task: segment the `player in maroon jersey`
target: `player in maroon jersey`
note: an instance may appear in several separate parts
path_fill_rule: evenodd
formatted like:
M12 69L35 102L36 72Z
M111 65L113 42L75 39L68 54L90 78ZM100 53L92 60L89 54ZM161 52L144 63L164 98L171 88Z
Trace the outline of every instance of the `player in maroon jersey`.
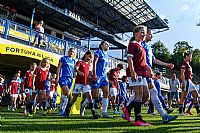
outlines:
M34 85L36 87L34 87L36 91L38 91L41 95L42 100L41 102L43 106L43 114L46 114L47 112L46 106L47 102L46 87L46 81L49 80L50 80L49 74L49 70L48 66L49 64L49 60L47 58L43 58L43 59L41 63L41 67L37 67L34 73L36 75Z
M25 93L26 97L26 101L24 113L25 115L29 114L27 115L31 114L30 115L32 114L32 109L31 98L33 86L34 78L36 75L34 75L34 72L37 66L37 64L36 63L32 63L30 66L30 69L25 73L22 85L22 88Z
M188 93L189 91L192 94L194 106L195 106L197 114L197 116L200 116L199 103L198 97L198 93L196 88L192 81L192 68L189 63L191 62L192 58L192 53L185 53L184 55L184 59L181 65L180 69L181 83L182 93L179 107L179 111L180 115L186 115L183 112L183 106L184 100L185 100Z
M2 96L3 97L5 92L4 89L4 83L3 85L4 80L1 76L0 74L0 104L2 100Z
M142 45L141 44L142 41L144 41L146 33L147 33L147 27L145 26L139 25L141 26L136 26L133 31L133 35L135 35L132 37L128 46L128 55L127 53L128 62L127 75L129 83L129 87L130 87L134 90L135 94L135 98L130 102L128 106L123 107L123 110L125 114L126 119L130 122L131 121L130 116L132 108L134 108L135 116L134 126L149 126L152 125L148 123L143 120L141 114L141 108L143 100L143 97L148 98L149 94L148 89L146 89L142 86L147 86L146 78L147 74L150 78L152 76L152 72L150 68L147 66L146 61L146 53Z
M116 104L116 99L117 93L119 89L119 85L118 80L120 74L120 70L123 69L123 65L122 64L118 64L117 67L118 68L111 69L108 74L108 78L110 83L110 89L111 103L113 108L114 114L118 114L121 113L117 111L116 106L117 102Z
M52 74L52 76L50 84L50 94L49 92L50 103L51 109L55 109L54 110L56 109L54 105L53 107L53 101L54 95L57 95L57 89L56 78L56 74Z
M16 103L18 96L18 90L20 83L18 80L19 76L18 72L16 75L15 73L13 80L11 82L9 87L11 100L11 108L9 108L13 111L17 110L16 109Z
M100 117L96 112L93 104L92 101L91 89L90 84L90 71L89 73L90 67L90 62L93 57L93 53L91 51L87 51L82 58L82 60L81 61L77 61L74 71L78 73L77 74L75 81L75 87L73 91L73 98L68 104L67 108L70 108L77 99L78 95L82 93L81 92L86 95L87 99L88 99L89 107L90 108L94 119L98 119Z

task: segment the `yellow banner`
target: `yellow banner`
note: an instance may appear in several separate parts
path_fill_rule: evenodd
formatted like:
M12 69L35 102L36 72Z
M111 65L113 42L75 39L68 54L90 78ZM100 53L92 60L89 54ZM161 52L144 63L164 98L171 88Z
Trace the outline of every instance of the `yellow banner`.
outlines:
M24 45L10 44L0 44L0 53L2 54L15 55L27 57L36 59L41 60L44 58L48 58L51 64L55 66L57 66L59 61L60 55L57 55L53 53L48 52L35 48Z

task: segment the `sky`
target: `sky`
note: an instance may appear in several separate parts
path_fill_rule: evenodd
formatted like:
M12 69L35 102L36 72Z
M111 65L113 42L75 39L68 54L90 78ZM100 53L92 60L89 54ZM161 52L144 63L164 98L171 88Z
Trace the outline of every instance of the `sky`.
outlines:
M169 22L168 27L169 25L169 30L154 35L154 36L151 43L154 43L159 40L164 43L165 46L169 49L171 53L173 52L174 44L175 44L179 41L185 41L189 42L189 45L194 47L192 48L199 48L200 50L200 26L196 26L198 22L199 24L200 22L200 0L145 0L149 5L162 19L166 18Z

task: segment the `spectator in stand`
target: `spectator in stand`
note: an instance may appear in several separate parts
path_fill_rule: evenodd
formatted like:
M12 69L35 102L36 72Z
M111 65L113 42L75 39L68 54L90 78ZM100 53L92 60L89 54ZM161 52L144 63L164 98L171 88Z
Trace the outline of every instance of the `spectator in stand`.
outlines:
M35 25L36 31L37 31L35 35L35 40L34 38L33 46L37 46L36 45L39 47L40 47L42 39L43 39L44 35L43 32L44 34L44 30L43 26L44 22L42 21L39 22L39 23Z
M177 104L179 103L179 94L178 90L180 85L179 79L177 77L176 79L176 74L174 73L172 77L169 81L170 89L170 94L169 105L168 105L170 109L172 102L172 100L175 96Z

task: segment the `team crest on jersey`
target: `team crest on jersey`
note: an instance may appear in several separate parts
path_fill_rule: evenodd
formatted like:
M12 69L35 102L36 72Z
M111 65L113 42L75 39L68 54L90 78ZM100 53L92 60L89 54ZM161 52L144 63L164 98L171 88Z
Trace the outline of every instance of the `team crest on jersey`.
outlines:
M102 58L102 60L106 61L107 62L108 62L108 58Z

